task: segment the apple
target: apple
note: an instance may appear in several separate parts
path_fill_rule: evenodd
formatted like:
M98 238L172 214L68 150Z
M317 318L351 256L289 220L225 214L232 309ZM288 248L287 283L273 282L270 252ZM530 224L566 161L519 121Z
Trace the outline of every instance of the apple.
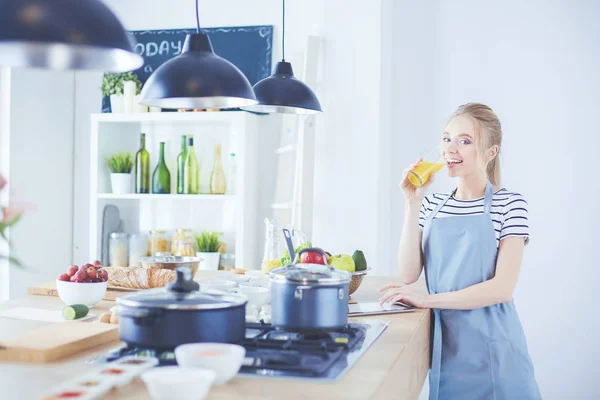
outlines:
M98 276L101 280L105 282L108 281L108 271L104 269L99 269L98 272Z
M77 282L84 282L88 277L86 271L80 269L74 276Z
M316 251L306 251L301 254L300 259L300 263L305 264L320 264L324 265L326 263L325 262L321 253Z
M65 273L64 274L60 274L58 277L58 280L63 281L69 282L71 277L71 276Z
M78 270L79 269L77 265L70 265L67 269L67 275L70 277L74 275Z
M102 267L102 265L101 261L97 260L95 260L93 264L93 266L97 268L97 269Z
M89 266L85 271L88 278L92 279L97 278L97 270L93 266Z
M70 277L70 282L77 282L76 277L76 275L74 275Z
M350 255L343 254L339 254L330 257L329 262L330 265L337 269L346 271L351 272L355 272L355 263Z

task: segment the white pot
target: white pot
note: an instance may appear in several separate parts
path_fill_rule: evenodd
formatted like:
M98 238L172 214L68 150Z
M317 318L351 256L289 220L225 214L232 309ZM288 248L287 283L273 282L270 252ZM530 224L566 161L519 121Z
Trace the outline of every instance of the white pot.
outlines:
M110 95L111 111L113 113L124 113L125 103L125 99L123 95Z
M124 93L124 113L134 113L135 111L136 82L132 81L123 81Z
M218 270L220 258L220 253L218 252L213 253L197 252L196 256L202 259L199 265L199 270Z
M111 181L112 193L117 194L126 194L133 193L132 182L132 174L128 173L111 173L110 176Z

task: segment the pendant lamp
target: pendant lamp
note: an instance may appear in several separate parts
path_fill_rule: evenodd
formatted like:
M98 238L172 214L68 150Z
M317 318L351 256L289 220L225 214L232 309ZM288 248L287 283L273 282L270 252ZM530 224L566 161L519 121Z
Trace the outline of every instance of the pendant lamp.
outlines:
M209 36L200 33L198 0L196 0L197 34L187 34L181 54L161 65L148 79L142 88L140 104L170 109L219 108L235 108L258 103L255 95L247 78L234 64L216 55L213 51Z
M291 63L285 61L285 0L283 0L282 15L283 22L282 37L282 60L278 62L272 75L256 83L253 87L257 99L259 103L255 105L240 107L245 110L250 111L269 113L300 114L312 114L322 112L321 106L314 92L304 83L296 78L293 73Z
M133 51L133 43L117 18L100 0L0 0L0 66L11 67L27 67L66 70L70 69L99 70L106 72L125 72L137 69L143 65L143 57Z

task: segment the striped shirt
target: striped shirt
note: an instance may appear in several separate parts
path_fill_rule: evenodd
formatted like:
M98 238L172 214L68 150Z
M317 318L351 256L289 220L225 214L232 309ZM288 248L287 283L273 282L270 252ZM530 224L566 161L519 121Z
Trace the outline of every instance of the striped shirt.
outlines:
M518 193L510 192L503 188L493 194L490 214L493 223L498 246L501 239L513 236L524 237L526 244L529 240L528 205L523 196ZM484 198L469 200L457 200L453 195L434 217L434 219L447 217L451 217L469 215L481 215L484 211ZM422 229L426 220L429 215L441 201L446 198L449 194L435 193L425 197L422 204L419 220L419 225Z

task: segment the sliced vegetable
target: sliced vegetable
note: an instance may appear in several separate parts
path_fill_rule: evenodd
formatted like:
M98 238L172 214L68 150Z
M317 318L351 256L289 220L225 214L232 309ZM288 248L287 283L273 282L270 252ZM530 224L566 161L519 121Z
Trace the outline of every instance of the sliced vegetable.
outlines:
M67 306L63 308L62 313L64 318L68 320L73 320L85 317L88 313L90 309L86 306L81 304L77 304L75 305Z

